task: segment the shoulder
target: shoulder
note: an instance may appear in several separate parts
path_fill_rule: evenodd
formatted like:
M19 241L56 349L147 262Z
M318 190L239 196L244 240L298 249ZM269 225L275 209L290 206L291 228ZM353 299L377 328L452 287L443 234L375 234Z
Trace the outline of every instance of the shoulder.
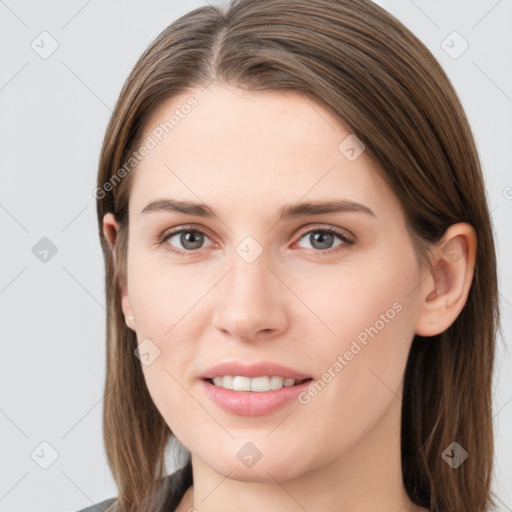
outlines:
M79 511L77 512L110 512L110 510L114 510L113 506L117 500L117 498L109 498L99 503L86 508Z
M192 484L192 472L190 460L184 467L165 477L162 483L161 491L166 495L166 510L173 511L176 509L186 491ZM80 510L76 512L115 512L115 506L117 501L117 497L113 497Z

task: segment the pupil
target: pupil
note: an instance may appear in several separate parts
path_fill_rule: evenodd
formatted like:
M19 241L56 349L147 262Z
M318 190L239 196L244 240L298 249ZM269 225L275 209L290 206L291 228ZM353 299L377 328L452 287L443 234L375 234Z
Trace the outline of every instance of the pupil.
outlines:
M189 249L195 249L200 247L202 242L202 236L200 233L191 231L192 232L188 232L182 233L181 238L181 242L183 246ZM191 243L192 247L186 245L190 243Z
M312 244L314 248L316 242L320 242L321 247L317 247L317 248L322 249L328 249L330 245L332 242L333 235L329 233L319 232L316 233L311 235L315 243L313 243ZM326 245L326 241L328 242Z

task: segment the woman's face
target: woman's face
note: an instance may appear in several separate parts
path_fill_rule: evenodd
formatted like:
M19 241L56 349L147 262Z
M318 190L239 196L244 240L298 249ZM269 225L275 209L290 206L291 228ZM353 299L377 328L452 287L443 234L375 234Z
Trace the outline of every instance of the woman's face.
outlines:
M398 441L403 374L418 315L422 275L398 200L373 167L364 148L338 120L321 106L293 93L254 93L215 84L203 90L195 89L169 100L147 124L143 141L148 151L136 169L129 204L129 235L126 288L123 293L123 309L138 337L145 380L155 404L176 437L197 457L219 472L240 480L285 480L323 466L347 455L358 446L369 462L384 441ZM147 205L165 200L198 203L215 215L195 215L200 209L191 207L188 213ZM315 214L312 208L300 205L339 202L339 209ZM281 376L298 380L311 379L297 386L258 392L285 384ZM218 385L253 391L224 390L204 378L238 375L237 379L215 379ZM220 363L234 366L209 370ZM170 229L184 232L170 235Z

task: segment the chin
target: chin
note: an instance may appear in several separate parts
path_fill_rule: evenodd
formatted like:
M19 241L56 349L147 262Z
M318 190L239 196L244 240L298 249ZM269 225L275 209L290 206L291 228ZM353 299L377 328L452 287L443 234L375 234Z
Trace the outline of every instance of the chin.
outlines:
M275 483L276 480L280 482L289 480L298 477L312 469L306 466L305 462L299 454L294 454L290 453L284 454L275 451L270 455L262 455L261 458L250 467L248 467L237 457L228 456L220 454L212 460L211 453L205 461L214 471L227 476L232 480L247 482ZM227 462L219 464L219 460L223 460Z

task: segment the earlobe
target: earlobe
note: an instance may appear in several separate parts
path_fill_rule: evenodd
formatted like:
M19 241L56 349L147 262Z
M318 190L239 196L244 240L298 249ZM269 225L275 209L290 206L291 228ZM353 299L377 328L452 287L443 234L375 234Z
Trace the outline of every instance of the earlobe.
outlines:
M453 225L446 231L441 243L433 252L433 265L429 274L421 286L420 309L416 324L416 334L427 337L439 334L447 329L455 320L462 310L466 302L473 278L476 253L476 234L472 226L466 223L459 223Z

